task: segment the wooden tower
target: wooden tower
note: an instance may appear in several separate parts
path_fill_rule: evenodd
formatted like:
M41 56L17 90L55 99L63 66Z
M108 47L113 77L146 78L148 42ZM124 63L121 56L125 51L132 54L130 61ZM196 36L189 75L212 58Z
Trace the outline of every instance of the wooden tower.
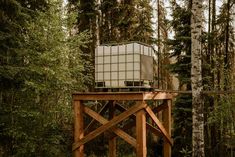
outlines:
M74 143L72 148L75 157L84 157L84 144L90 141L100 135L106 132L110 134L109 139L109 157L116 157L116 137L120 137L136 149L136 157L147 157L146 133L147 129L158 136L162 136L164 140L163 149L164 157L171 157L171 147L173 143L171 136L171 117L172 95L168 93L164 92L89 92L87 93L77 93L73 94L73 101L75 117L74 130ZM100 111L96 112L90 108L84 102L89 101L95 102L99 101L106 102L102 107ZM95 122L95 121L101 124L101 126L90 132L86 133L85 130L87 131ZM125 132L128 128L136 127L135 137L132 136ZM89 116L94 119L86 126L84 126L84 118L85 114ZM121 123L122 121L128 119L132 119L131 123L126 124L120 129L117 124ZM134 101L134 105L128 108L120 102L127 102L129 101ZM152 105L148 105L148 101L155 102L161 102L161 104L156 106ZM102 115L105 111L109 111L109 119L107 119ZM160 121L157 115L160 112L162 112L162 121ZM115 110L122 112L118 115L115 115ZM151 119L151 124L149 120Z

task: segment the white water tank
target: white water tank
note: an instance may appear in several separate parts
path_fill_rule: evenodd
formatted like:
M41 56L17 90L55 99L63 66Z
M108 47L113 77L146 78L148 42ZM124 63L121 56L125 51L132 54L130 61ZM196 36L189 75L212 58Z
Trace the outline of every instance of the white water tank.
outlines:
M154 56L155 54L153 48L150 46L142 43L136 42L130 42L123 44L124 43L117 44L101 45L96 48L95 53L95 76L96 88L123 88L144 87L150 87L153 81L154 71Z

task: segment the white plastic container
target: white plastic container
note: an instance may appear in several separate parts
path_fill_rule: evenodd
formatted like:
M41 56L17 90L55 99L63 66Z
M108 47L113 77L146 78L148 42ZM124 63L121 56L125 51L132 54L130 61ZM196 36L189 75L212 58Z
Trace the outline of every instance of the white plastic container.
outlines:
M153 77L154 51L152 47L145 44L140 43L136 42L131 42L133 43L102 45L97 47L95 53L95 77L96 87L101 88L114 88L145 87L149 87L153 81Z

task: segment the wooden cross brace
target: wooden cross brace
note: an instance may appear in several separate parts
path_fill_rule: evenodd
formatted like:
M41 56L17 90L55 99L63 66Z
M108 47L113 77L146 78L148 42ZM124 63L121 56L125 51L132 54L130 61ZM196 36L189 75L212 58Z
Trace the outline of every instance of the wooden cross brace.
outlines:
M84 108L84 112L100 123L102 124L102 126L93 131L86 136L81 139L73 145L73 151L77 149L77 148L95 138L106 131L111 131L115 133L118 136L134 147L136 147L136 139L131 136L122 130L114 126L119 123L128 117L135 118L134 114L138 111L142 109L145 109L148 114L153 120L157 126L158 126L159 130L154 127L148 123L146 123L147 128L148 128L157 134L162 134L167 141L172 145L173 143L171 139L169 134L167 132L164 127L155 115L151 108L144 102L138 102L137 104L133 106L129 109L128 110L124 108L119 104L117 104L117 109L124 111L126 111L110 120L109 122L108 120L89 108L85 106ZM132 125L129 126L132 127ZM156 110L159 108L155 109Z
M158 118L156 117L155 112L158 112L163 110L167 108L167 105L166 104L162 104L156 107L153 110L148 106L147 105L145 109L148 114L148 117L149 115L152 120L153 118L153 120L158 127L160 129L157 129L147 122L146 123L146 127L151 130L151 131L157 135L161 134L162 135L163 135L166 140L172 145L173 145L173 142L168 133L165 129L164 127ZM127 109L125 109L122 105L118 104L116 104L116 108L121 111L127 111ZM134 114L130 116L133 120L134 119L137 117ZM129 126L130 127L134 126L134 124Z
M84 112L85 112L89 115L95 117L96 121L98 119L99 122L103 123L104 124L84 137L83 136L80 140L73 144L72 150L74 151L75 150L86 143L95 138L104 132L108 130L112 128L113 129L111 130L115 132L114 133L123 138L124 137L128 137L128 143L131 143L131 145L136 146L136 141L123 131L115 127L114 126L121 122L122 121L127 118L131 115L142 109L143 109L148 106L145 103L139 102L138 103L130 108L126 111L115 117L109 121L105 119L103 117L99 115L99 118L97 116L97 115L98 114L91 110L86 107L84 107ZM100 117L102 117L101 119L99 119Z
M134 147L136 147L136 139L135 139L129 135L125 132L118 128L114 126L115 127L113 127L109 130L113 132L120 137L128 143L132 145ZM99 122L104 125L105 124L109 122L109 121L95 112L87 107L85 107L84 110L84 112Z
M171 157L171 146L173 142L170 137L171 123L171 105L172 95L168 93L160 92L132 92L124 93L120 92L114 93L94 93L90 92L88 93L77 93L73 95L73 99L75 116L74 130L75 128L74 137L74 143L72 149L74 152L75 157L84 157L84 144L90 141L105 132L109 132L109 157L116 157L116 137L118 136L134 147L136 148L136 157L147 157L146 134L146 129L148 129L155 134L163 136L164 140L163 148L164 152L164 157ZM97 112L85 106L82 102L87 100L94 101L98 100L107 101L107 103ZM149 100L154 101L163 100L163 104L155 107L152 110L145 101ZM121 105L117 103L119 101L134 101L137 103L131 107L127 109ZM125 132L134 126L136 127L136 139L131 136ZM84 114L86 114L92 118L91 122L84 129ZM130 117L133 121L130 121L121 128L118 128L117 124ZM162 111L162 116L163 120L161 123L155 114L155 113ZM90 132L94 127L95 120L103 125ZM109 120L102 116L109 109ZM122 113L118 115L114 114L114 110L118 110ZM146 121L148 117L152 119L152 123L151 124Z

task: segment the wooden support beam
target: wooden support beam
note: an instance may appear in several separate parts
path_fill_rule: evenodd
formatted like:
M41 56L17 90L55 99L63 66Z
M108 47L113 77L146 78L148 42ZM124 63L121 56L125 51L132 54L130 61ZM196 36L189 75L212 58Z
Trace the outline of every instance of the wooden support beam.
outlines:
M73 95L73 98L76 100L118 100L116 101L121 100L142 100L143 98L143 93L134 93L122 92L124 93L118 92L119 93L111 92L104 92L94 93L88 92L90 93L77 93Z
M119 136L127 142L136 148L137 157L147 157L146 136L146 129L148 129L152 132L157 135L162 135L164 138L164 157L171 157L171 146L173 142L171 138L171 100L174 96L168 92L160 91L156 91L154 92L101 92L97 93L93 92L85 93L77 93L73 94L74 110L75 113L74 140L75 141L72 148L74 152L75 157L84 157L84 144L90 141L106 131L109 133L109 157L116 157L116 137ZM87 100L107 100L109 103L103 106L101 110L97 113L80 103ZM83 120L84 112L93 118L84 131L89 131L94 125L95 120L104 125L99 127L93 131L89 133L84 137ZM118 104L114 109L113 102L116 101L127 101L129 100L138 102L137 104L128 109ZM163 100L164 103L152 109L144 102L146 100ZM124 131L131 128L136 125L136 139L131 136ZM121 129L117 127L117 124L129 117L133 120L124 125ZM163 122L162 124L155 114L160 111L162 111L163 118ZM101 115L109 108L109 121ZM146 116L152 118L154 125L152 125L146 122ZM115 117L114 116L114 110L115 108L123 112Z
M173 98L171 94L163 92L126 92L100 92L98 93L90 92L88 93L77 93L73 94L73 99L76 100L95 100L93 101L100 100L118 100L116 101L125 100L139 101L150 100L156 100L171 99Z
M155 113L157 113L167 108L167 104L166 106L163 102L163 104L161 104L153 108L152 111Z
M128 110L120 104L118 103L116 103L115 108L120 111L123 112ZM134 120L135 122L136 118L134 114L129 117Z
M109 157L116 157L116 137L113 137L109 136ZM115 115L115 102L112 102L109 106L109 120L111 120ZM115 129L116 128L111 129L114 131Z
M151 130L154 134L158 136L163 134L161 132L161 131L150 124L151 123L146 122L146 125L147 129ZM123 128L123 130L129 129L135 126L135 123L134 122L130 122L126 124L125 124ZM116 110L117 109L122 112L126 111L127 109L120 104L116 104L115 108L116 106ZM135 121L136 117L136 114L135 116L134 114L129 117ZM154 110L158 110L160 109L158 108ZM159 108L161 109L163 108L161 107ZM164 108L166 108L165 106Z
M136 154L137 152L136 156L139 157L146 157L147 155L146 137L146 119L145 110L143 109L139 111L136 114L136 135L137 143Z
M126 131L130 129L134 126L135 126L135 121L131 121L126 124L121 128L120 129L124 131ZM110 137L110 138L117 137L117 135L116 134L112 134ZM135 139L135 141L136 141L136 140ZM136 147L136 146L135 145L135 147Z
M163 136L160 130L157 128L153 126L147 122L146 123L146 128L151 131L151 132L157 136ZM130 121L132 122L129 122L123 126L122 130L125 131L129 129L130 129L136 125L136 122L134 121ZM112 137L110 138L115 137L118 135L114 134L110 136Z
M84 137L84 133L83 126L84 128L83 119L83 113L84 107L82 103L80 102L82 101L74 101L74 119L75 117L74 122L74 139L75 143L82 139ZM84 157L84 145L80 145L74 152L74 156L77 157Z
M133 146L136 147L136 140L132 137L120 129L114 126L114 128L113 126L110 130L114 132L115 134L119 136L124 140ZM103 125L108 123L109 121L95 112L89 108L88 107L84 107L84 110L86 114L87 114L102 124L103 124Z
M149 115L153 120L160 130L162 134L164 137L168 142L169 143L172 145L173 145L172 138L171 140L170 136L164 127L158 119L154 113L148 105L145 109Z
M98 136L105 131L109 129L125 119L131 115L142 109L146 107L147 105L143 103L137 103L137 104L128 109L128 111L126 111L115 117L107 123L101 126L95 130L91 132L86 136L77 142L73 144L73 150L75 150L81 146L82 145L93 139Z
M153 126L147 122L146 125L147 129L151 131L151 132L157 136L162 136L162 135L161 131L157 128Z
M100 110L98 113L101 115L105 113L109 107L110 103L110 101L108 101ZM95 120L93 118L90 123L89 123L85 129L85 132L88 132L91 128L92 126L93 128Z
M113 139L109 139L109 157L116 157L116 146L117 148L116 143L116 137L111 138Z
M164 105L168 107L164 110L163 111L163 124L168 134L171 136L171 100L164 100ZM164 139L164 143L163 147L164 157L171 157L171 145L166 141L168 140Z
M157 100L172 99L173 98L172 94L167 93L163 92L147 92L149 93L144 93L143 98L143 100Z

